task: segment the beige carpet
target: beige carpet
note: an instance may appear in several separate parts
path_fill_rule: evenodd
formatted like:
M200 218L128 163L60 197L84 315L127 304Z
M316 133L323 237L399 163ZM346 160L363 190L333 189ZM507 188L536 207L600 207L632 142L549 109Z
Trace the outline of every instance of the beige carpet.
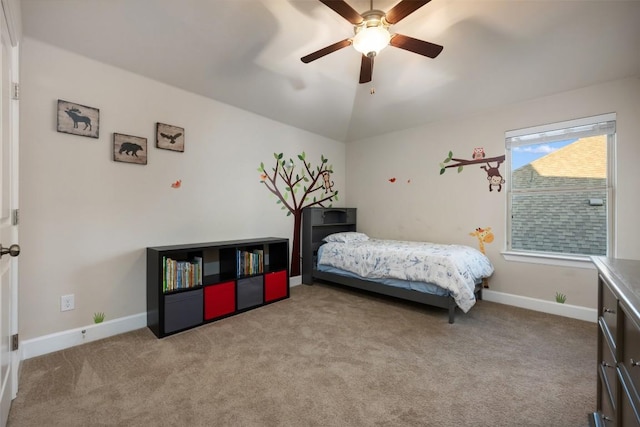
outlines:
M584 426L596 403L596 324L481 301L467 314L459 313L453 325L448 324L446 311L360 293L328 285L294 286L289 299L159 340L147 328L25 361L21 372L19 393L12 405L8 426L475 426Z

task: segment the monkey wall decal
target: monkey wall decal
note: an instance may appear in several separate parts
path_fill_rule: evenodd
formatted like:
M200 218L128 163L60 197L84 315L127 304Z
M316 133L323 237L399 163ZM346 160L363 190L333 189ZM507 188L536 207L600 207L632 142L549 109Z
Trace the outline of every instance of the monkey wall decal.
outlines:
M479 167L487 172L487 179L489 182L489 192L493 191L493 187L497 187L497 191L499 192L502 190L502 186L505 182L504 178L502 177L498 168L499 168L501 162L498 162L496 166L492 167L487 161L487 165Z
M334 182L330 180L330 172L328 171L323 171L322 173L322 177L324 182L323 187L325 189L325 193L328 193L334 190L331 188L333 188Z
M486 158L484 148L482 147L473 148L472 159L455 158L453 152L449 151L447 156L440 164L440 175L443 175L449 168L456 168L458 173L462 172L465 166L483 164L479 167L486 171L489 184L489 192L493 191L494 187L500 193L502 189L502 185L506 182L499 170L500 165L505 161L505 155ZM491 165L495 162L495 166Z

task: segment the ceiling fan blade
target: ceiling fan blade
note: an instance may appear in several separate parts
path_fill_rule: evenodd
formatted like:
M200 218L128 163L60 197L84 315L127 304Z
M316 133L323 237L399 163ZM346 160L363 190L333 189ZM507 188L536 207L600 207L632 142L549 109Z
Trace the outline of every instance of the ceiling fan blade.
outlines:
M392 8L386 13L386 21L391 24L395 24L419 8L426 4L431 0L402 0L396 5Z
M360 76L359 84L370 82L372 80L373 64L373 57L369 57L363 54L362 57Z
M443 46L435 44L396 33L392 37L389 45L402 49L416 53L431 58L437 57L443 49Z
M363 17L343 0L319 0L324 4L330 8L354 25L358 25L363 22Z
M351 39L345 39L312 53L301 58L301 62L308 63L343 48L351 45L352 43Z

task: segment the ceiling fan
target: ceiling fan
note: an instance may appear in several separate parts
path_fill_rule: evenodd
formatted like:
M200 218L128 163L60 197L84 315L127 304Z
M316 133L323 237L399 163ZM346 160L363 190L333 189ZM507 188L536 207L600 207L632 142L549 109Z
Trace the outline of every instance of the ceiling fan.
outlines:
M348 21L354 26L354 37L345 39L305 56L301 58L301 62L308 63L343 48L351 45L362 54L361 66L359 83L366 83L372 80L374 58L385 46L389 45L431 58L437 57L443 49L442 46L396 33L392 35L389 31L390 26L397 23L431 0L402 0L387 12L373 9L373 0L370 3L370 10L361 14L356 11L343 0L319 0Z

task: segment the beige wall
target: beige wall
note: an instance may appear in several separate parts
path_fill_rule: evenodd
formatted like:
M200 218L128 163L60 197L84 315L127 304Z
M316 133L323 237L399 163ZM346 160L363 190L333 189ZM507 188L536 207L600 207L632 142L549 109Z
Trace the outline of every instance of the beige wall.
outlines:
M497 239L486 248L497 270L489 285L495 291L551 301L557 291L567 294L569 304L595 308L595 270L506 262L500 252L504 249L505 192L489 192L485 174L476 166L466 167L462 174L450 169L440 177L439 164L451 149L456 157L469 158L474 147L483 146L488 156L504 155L504 131L609 112L618 113L617 167L617 254L621 257L640 259L640 226L637 221L640 147L640 78L607 83L501 108L471 117L442 122L346 144L323 138L26 38L22 44L21 79L20 242L23 249L20 260L19 325L21 339L29 339L90 324L95 311L105 311L109 320L145 312L145 247L162 244L268 236L291 237L292 219L281 212L268 192L258 182L257 167L262 160L269 166L276 151L292 157L304 150L310 160L325 155L333 165L342 205L358 207L359 228L371 236L478 245L469 233L477 227L492 227ZM96 140L56 132L55 107L57 98L101 108L100 138ZM148 137L149 165L142 166L112 162L112 132ZM182 126L186 131L186 149L183 154L154 148L154 126L157 121ZM75 293L76 310L60 313L59 296ZM179 190L170 189L170 183L181 178L184 186Z
M492 290L532 298L553 300L556 292L567 294L567 303L592 308L596 306L596 275L594 270L505 261L501 253L505 248L506 192L489 192L485 172L477 166L467 166L460 174L450 168L440 177L439 166L451 149L455 157L470 159L474 147L484 147L488 158L505 154L504 131L612 112L617 113L617 133L616 248L618 257L640 259L640 225L636 217L640 207L638 188L640 184L640 119L640 78L630 78L563 93L489 111L474 116L430 124L347 144L347 176L348 204L358 208L359 230L379 237L466 244L477 247L477 240L468 234L478 227L492 227L496 240L486 246L488 255L497 269L489 284ZM396 183L388 182L395 176ZM504 165L499 169L505 173Z
M293 216L287 217L271 194L259 182L258 167L262 161L268 168L274 164L273 152L281 152L297 161L297 154L304 151L312 164L319 164L321 153L333 164L335 188L346 195L344 173L345 145L91 60L27 38L22 45L21 74L20 206L21 210L20 243L23 250L19 262L19 330L21 339L26 340L91 324L93 312L104 311L108 320L144 313L146 309L145 248L149 246L271 236L292 238ZM60 99L100 108L100 139L93 139L56 132L56 103ZM112 160L112 132L147 137L149 150L148 166L116 163ZM186 146L184 153L155 149L155 122L171 124L185 128ZM60 295L75 294L76 310L60 313ZM182 189L172 189L169 184L182 179Z

